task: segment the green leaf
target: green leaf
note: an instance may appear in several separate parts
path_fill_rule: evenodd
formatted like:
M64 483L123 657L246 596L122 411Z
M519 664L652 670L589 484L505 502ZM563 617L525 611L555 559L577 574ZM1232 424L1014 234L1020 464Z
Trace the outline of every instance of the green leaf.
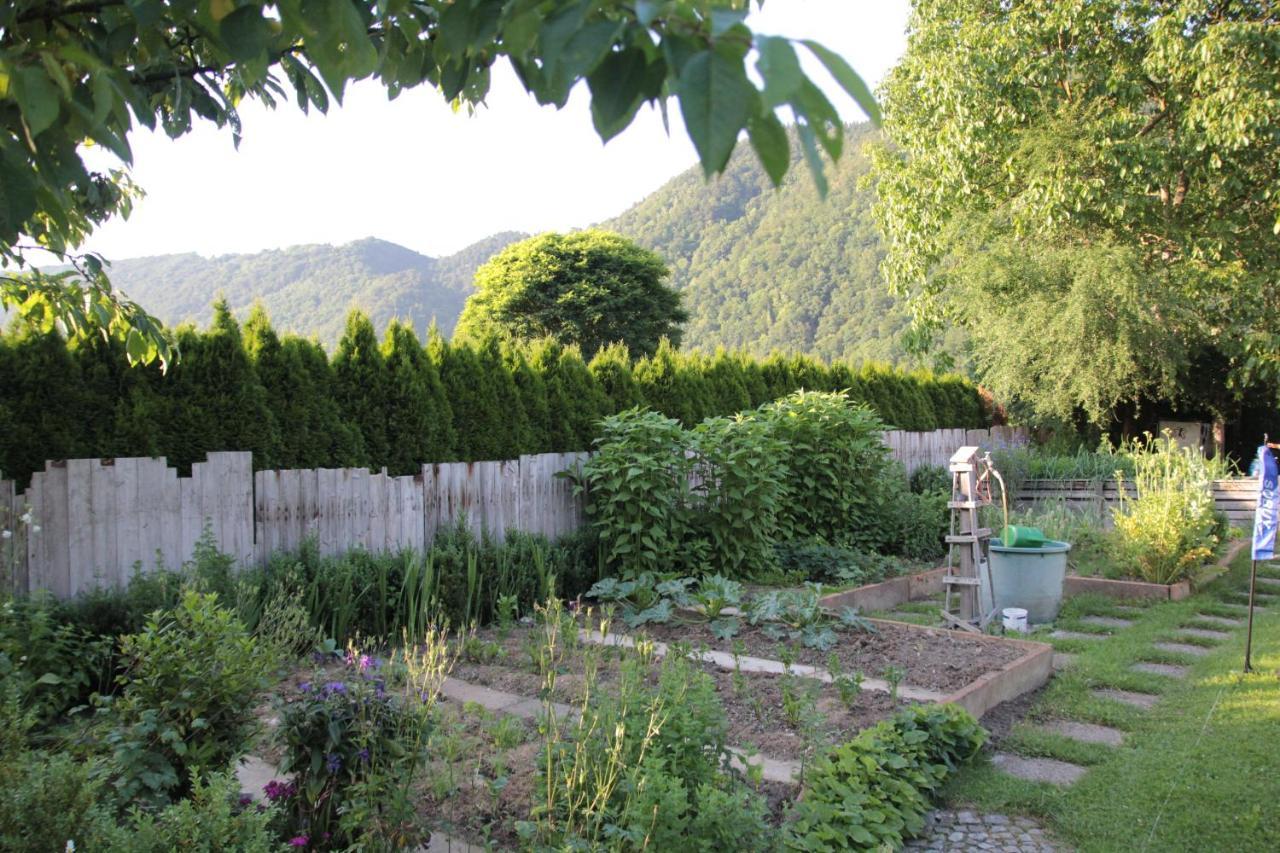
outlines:
M591 104L593 123L598 133L606 143L630 124L643 101L648 80L648 61L643 51L633 48L622 51L610 53L587 78L592 97Z
M824 171L824 166L816 144L814 132L809 125L802 123L797 126L805 161L820 195L825 198L828 192L828 183Z
M29 132L33 138L50 127L57 119L60 109L60 100L56 86L41 69L33 66L27 66L16 70L13 82L13 94L17 102Z
M790 148L785 128L774 112L770 111L762 115L751 117L748 123L748 134L750 142L773 185L778 187L790 166Z
M765 107L769 109L788 102L796 95L805 79L796 53L790 41L782 37L765 36L757 38L757 47L759 55L756 66L765 85L763 95Z
M269 25L258 6L243 6L232 12L219 23L220 35L230 54L234 59L242 61L261 56L265 53L271 35Z
M882 119L879 107L872 93L860 76L842 57L820 44L811 40L804 40L800 42L811 51L823 64L832 76L863 110L874 124L879 125Z
M738 134L751 115L758 94L747 78L741 61L734 61L715 51L707 50L694 56L686 62L676 86L682 115L699 156L705 174L709 176L723 171L736 143Z

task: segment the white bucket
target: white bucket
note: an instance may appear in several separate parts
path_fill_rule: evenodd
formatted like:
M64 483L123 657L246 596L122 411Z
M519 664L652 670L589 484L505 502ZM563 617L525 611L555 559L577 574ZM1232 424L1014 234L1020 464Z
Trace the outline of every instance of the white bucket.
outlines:
M1027 633L1029 629L1027 621L1028 611L1022 608L1011 608L1002 609L1002 619L1003 625L1006 631L1021 633Z

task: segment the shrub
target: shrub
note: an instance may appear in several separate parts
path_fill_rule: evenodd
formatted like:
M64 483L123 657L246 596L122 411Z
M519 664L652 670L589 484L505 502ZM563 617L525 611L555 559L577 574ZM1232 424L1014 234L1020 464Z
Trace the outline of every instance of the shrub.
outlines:
M952 490L952 476L947 467L938 465L921 465L912 472L909 479L909 488L912 493L921 494L933 492L941 492L949 496Z
M254 698L266 685L263 659L254 640L231 612L218 606L216 596L187 591L173 611L155 613L140 633L122 638L120 651L126 667L118 679L124 692L109 705L113 727L106 738L113 750L114 782L122 798L159 802L189 794L198 773L222 769L242 754L252 728Z
M606 560L626 574L663 571L686 540L689 523L689 498L688 475L690 464L685 452L685 435L678 422L661 414L634 409L603 420L596 454L583 465L577 491L587 495L587 512L604 548Z
M0 605L0 679L17 691L22 707L31 712L40 723L48 723L77 703L85 701L93 690L101 689L109 678L112 642L108 639L96 637L77 626L61 620L56 601L43 594L31 598L9 600Z
M936 560L945 554L944 537L949 521L947 502L951 499L948 493L933 491L918 493L907 491L897 495L897 516L899 532L895 550L908 559L926 561Z
M431 631L421 649L410 652L409 683L403 691L389 691L382 662L351 648L345 659L345 669L337 679L321 670L315 682L301 685L301 695L284 705L278 737L285 754L280 771L295 774L292 782L272 786L268 794L286 809L289 837L303 839L308 849L343 849L349 846L401 849L420 839L409 790L421 763L431 715L447 666L442 653L444 635ZM428 660L429 672L422 669L422 660Z
M896 849L922 828L929 805L928 795L960 764L972 759L986 739L986 733L969 713L956 705L914 706L866 730L848 742L829 751L806 775L805 795L792 810L785 838L787 849L808 851Z
M769 424L775 438L784 445L784 480L786 487L779 515L780 534L789 538L814 536L830 543L880 549L890 537L889 508L884 505L879 494L889 456L880 436L885 426L872 410L837 393L799 392L761 407L753 416Z
M693 489L700 499L693 522L693 537L701 543L707 569L734 577L750 576L768 569L773 561L772 549L784 486L783 477L785 448L774 436L768 425L760 420L740 418L709 418L692 431L691 444L695 459ZM703 566L689 565L690 570L699 570Z
M1121 501L1113 513L1117 557L1142 579L1154 583L1167 584L1191 577L1210 555L1217 542L1218 521L1214 513L1212 482L1220 473L1219 464L1208 461L1199 450L1181 447L1168 435L1131 447L1126 454L1132 461L1137 498L1127 497L1123 475L1117 472Z
M830 545L813 539L788 541L775 546L779 569L786 575L799 576L806 580L845 585L863 585L879 582L900 573L901 563L893 558L870 552Z

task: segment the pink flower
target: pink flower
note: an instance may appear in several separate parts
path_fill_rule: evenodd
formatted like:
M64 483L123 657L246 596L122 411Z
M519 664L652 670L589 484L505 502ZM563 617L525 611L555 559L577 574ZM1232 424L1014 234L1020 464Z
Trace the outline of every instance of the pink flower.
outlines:
M289 846L294 847L306 847L309 843L309 837L305 835L301 835L290 839L288 842Z

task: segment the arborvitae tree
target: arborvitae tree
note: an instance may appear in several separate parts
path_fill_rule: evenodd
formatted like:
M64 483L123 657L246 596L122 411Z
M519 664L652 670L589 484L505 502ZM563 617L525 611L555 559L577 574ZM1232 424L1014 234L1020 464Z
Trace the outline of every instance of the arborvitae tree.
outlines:
M515 382L509 365L503 357L501 345L497 338L491 337L486 340L476 343L474 348L486 381L492 389L500 416L490 425L493 436L495 459L514 459L523 453L535 442L534 434L523 408L521 394Z
M711 358L700 360L706 386L713 396L714 407L705 414L709 416L729 416L752 408L751 396L746 388L740 361L732 356L723 348L719 348Z
M287 334L281 341L282 356L288 364L298 366L290 369L305 383L305 388L298 394L301 398L311 401L307 411L311 420L307 449L299 454L305 467L368 467L371 463L358 426L346 419L333 392L336 382L333 369L323 348L315 341Z
M588 368L608 400L608 414L614 414L641 404L642 400L633 375L632 360L625 345L616 343L600 349L589 363Z
M156 397L155 386L166 378L156 366L129 366L122 341L94 336L76 342L70 349L80 368L84 391L82 398L84 425L81 453L93 457L164 456L157 430L163 407ZM103 417L103 412L111 412L110 417Z
M552 446L547 388L540 373L530 363L521 344L504 343L502 348L504 361L520 396L521 407L528 423L528 441L522 452L532 454L549 452Z
M789 360L789 370L794 390L802 389L807 390L828 392L834 390L830 374L826 366L816 359L803 355L793 355Z
M81 417L83 389L79 368L60 335L15 328L14 332L6 336L0 349L0 473L24 483L32 472L43 470L46 459L64 459L82 455L81 440L85 425Z
M755 408L764 403L770 401L768 386L765 380L759 361L740 351L732 351L729 356L737 363L744 387L749 397L751 408Z
M476 352L464 344L449 344L434 327L429 332L427 352L438 372L451 408L455 440L454 447L458 458L467 461L499 459L503 441L502 436L495 432L495 427L505 415L500 408L495 390Z
M665 341L652 356L644 358L637 362L633 371L633 377L645 405L667 416L684 422L691 412L683 397L685 390L677 353L671 345Z
M348 314L344 335L340 339L333 359L334 391L344 418L358 429L371 467L377 469L387 464L389 453L387 426L388 373L372 324L367 316L357 309Z
M541 375L547 391L550 442L552 452L567 452L590 449L596 433L596 425L609 405L607 398L587 367L576 347L564 347L549 338L531 345L529 358L531 366Z
M198 401L196 408L215 432L214 446L204 447L204 452L219 450L252 450L255 468L274 468L278 465L279 437L267 400L267 395L245 348L240 328L224 299L215 302L213 323L204 334L198 357L189 376Z
M262 304L255 304L245 324L243 333L245 349L249 356L266 393L267 402L273 414L279 437L279 450L276 461L278 466L286 468L312 467L326 464L326 460L315 459L309 452L311 448L311 408L313 401L307 392L312 391L305 376L299 375L301 365L286 363L280 341Z
M851 391L855 383L853 372L847 364L842 362L833 362L828 369L828 374L831 390L836 392ZM851 399L858 399L855 394L850 394Z
M385 417L387 449L385 464L391 474L400 475L418 473L423 463L441 461L452 457L452 413L437 371L411 328L394 319L388 326L382 347L382 354L386 370L386 406Z
M790 361L783 353L774 352L761 362L761 371L770 399L776 400L786 396L799 387L792 374Z

